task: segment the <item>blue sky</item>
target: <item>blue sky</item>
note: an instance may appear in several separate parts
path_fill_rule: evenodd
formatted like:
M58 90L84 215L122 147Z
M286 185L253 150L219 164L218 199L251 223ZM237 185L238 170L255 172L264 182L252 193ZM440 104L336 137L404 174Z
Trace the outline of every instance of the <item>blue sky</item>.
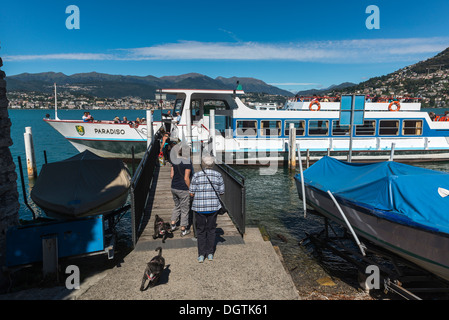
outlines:
M283 1L212 1L102 1L59 0L55 1L15 1L3 0L0 12L0 55L4 61L3 69L9 76L25 72L33 73L51 71L69 74L94 71L112 74L165 76L196 72L212 77L253 77L291 91L323 87L348 81L357 83L374 76L379 76L428 58L449 47L449 1L437 0L420 1L412 0ZM71 15L65 12L68 5L76 5L80 12L80 28L69 30L66 26L66 19ZM365 11L370 4L379 7L379 29L367 29L365 22L372 14Z

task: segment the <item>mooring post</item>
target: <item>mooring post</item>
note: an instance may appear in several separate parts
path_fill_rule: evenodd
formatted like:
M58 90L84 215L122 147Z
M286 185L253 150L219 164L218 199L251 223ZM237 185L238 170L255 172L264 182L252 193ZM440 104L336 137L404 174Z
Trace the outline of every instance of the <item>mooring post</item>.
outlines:
M26 127L25 130L24 137L26 156L27 167L28 177L33 179L37 177L37 172L35 160L34 146L33 142L32 133L31 127Z
M296 130L294 126L294 123L290 123L289 126L289 166L291 169L295 169L296 167L296 149L295 151L296 145Z
M396 143L392 143L391 148L390 154L390 158L389 161L393 161L394 156L395 144Z
M149 147L152 141L153 133L153 119L152 110L146 110L147 130L147 148Z
M301 188L303 205L304 217L306 217L307 209L307 203L306 198L305 187L303 171L302 163L301 152L299 143L298 142L297 147L298 157L300 173L301 181Z
M43 275L45 279L49 277L53 278L56 277L56 281L58 281L58 239L56 233L51 235L47 235L42 238L43 270Z
M216 147L215 142L216 144L215 125L215 109L210 109L209 112L209 140L212 145L210 146L212 147L211 150L214 157L216 156ZM209 148L208 149L210 152Z
M310 156L310 151L308 148L306 151L306 168L309 168Z

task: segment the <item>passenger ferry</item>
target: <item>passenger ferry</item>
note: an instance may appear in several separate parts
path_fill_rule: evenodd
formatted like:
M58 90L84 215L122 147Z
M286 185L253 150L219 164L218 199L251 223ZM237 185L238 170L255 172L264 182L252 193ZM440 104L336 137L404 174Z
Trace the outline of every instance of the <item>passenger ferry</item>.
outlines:
M363 125L340 125L340 102L334 98L289 99L281 109L262 110L246 106L240 98L244 94L243 90L166 89L161 89L158 93L176 96L172 115L179 111L181 116L179 122L175 119L171 120L170 131L173 139L185 141L195 149L199 145L214 141L208 147L215 152L217 156L229 164L267 164L267 161L282 161L287 159L290 124L295 128L296 140L302 151L309 151L311 162L330 152L336 158L347 159L352 129L352 161L366 161L385 160L389 158L391 148L394 143L394 160L399 161L449 161L449 122L441 117L437 121L426 112L421 110L421 104L418 99L399 98L389 101L373 102L366 99ZM136 158L142 156L146 149L147 133L151 125L119 124L108 121L98 121L90 123L74 120L43 119L59 132L81 152L87 149L101 156L107 157L130 158L133 145ZM154 133L165 123L153 122L152 126ZM215 114L212 120L209 114Z

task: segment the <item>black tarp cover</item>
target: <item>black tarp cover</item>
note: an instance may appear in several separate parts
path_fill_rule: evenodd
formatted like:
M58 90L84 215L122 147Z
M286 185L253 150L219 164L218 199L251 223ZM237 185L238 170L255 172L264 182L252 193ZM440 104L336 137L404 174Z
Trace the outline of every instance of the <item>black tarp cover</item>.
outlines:
M46 212L47 216L74 218L106 213L113 210L122 205L127 196L130 185L130 174L123 161L116 159L107 159L98 156L89 151L85 151L75 156L62 161L44 164L33 188L30 195L33 201Z

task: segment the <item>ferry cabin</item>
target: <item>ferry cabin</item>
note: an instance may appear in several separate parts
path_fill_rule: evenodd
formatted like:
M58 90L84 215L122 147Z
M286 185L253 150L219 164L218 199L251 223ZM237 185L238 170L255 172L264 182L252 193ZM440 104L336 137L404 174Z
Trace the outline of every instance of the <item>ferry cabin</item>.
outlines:
M210 136L214 136L214 146L217 154L227 160L245 159L249 164L257 160L285 160L288 153L289 130L290 124L295 127L296 141L304 152L307 148L314 155L320 156L329 151L333 151L337 158L340 151L344 159L349 149L350 126L339 124L340 110L340 102L298 101L288 101L282 110L259 110L247 107L239 97L244 91L222 90L193 90L165 89L161 92L168 94L176 94L175 111L179 111L182 116L177 128L177 135L193 145L200 141L208 141ZM421 104L416 100L400 100L393 102L366 102L363 125L352 126L353 134L352 150L358 155L352 158L356 160L381 160L388 159L390 150L395 144L395 160L449 160L449 122L441 121L432 121L427 112L421 111ZM214 135L210 131L210 109L215 109L215 119L222 119L222 127L216 127L220 134Z
M302 151L309 150L312 161L319 158L327 152L332 152L332 156L343 159L347 158L350 142L350 126L340 125L340 102L302 101L288 101L282 109L259 110L247 107L239 97L245 93L241 90L162 89L160 93L176 96L173 115L179 110L181 117L179 123L174 118L170 130L173 137L187 142L196 151L200 145L213 141L208 147L227 163L262 164L276 160L286 160L289 149L289 126L295 126L296 140ZM427 112L421 111L421 105L417 100L399 100L395 102L366 102L363 125L352 126L352 138L353 161L388 160L390 148L395 144L395 160L401 161L426 160L449 160L449 121L432 121ZM78 120L61 120L56 117L43 119L51 126L60 133L81 152L89 150L102 157L123 158L131 158L133 149L135 158L142 157L146 150L148 134L151 128L149 124L114 123L113 121L96 121L89 123ZM153 131L155 132L161 127L161 122L153 122Z

